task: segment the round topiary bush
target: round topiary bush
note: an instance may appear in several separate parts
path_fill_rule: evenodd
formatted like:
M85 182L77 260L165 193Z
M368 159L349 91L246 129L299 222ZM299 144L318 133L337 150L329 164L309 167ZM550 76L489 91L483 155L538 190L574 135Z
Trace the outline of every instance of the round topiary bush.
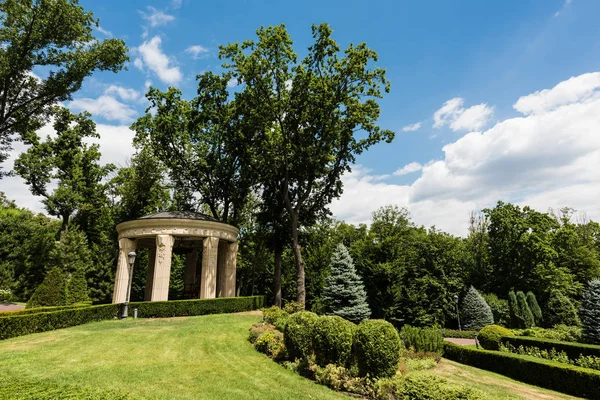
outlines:
M476 338L480 341L479 342L484 349L491 350L498 350L500 342L501 337L506 336L513 336L512 332L508 329L497 325L488 325L480 330Z
M359 375L364 376L370 375L373 378L391 377L395 375L397 370L400 359L400 353L402 345L398 332L391 323L383 320L366 320L359 324L354 335L353 346L353 356L357 363L358 371Z
M338 316L323 316L318 319L314 328L314 338L313 342L317 365L325 366L329 364L334 364L340 366L345 366L349 360L352 352L353 335L356 329L355 324Z
M297 358L306 359L313 353L313 344L314 328L319 318L315 313L303 311L290 315L285 326L284 337L285 345L288 351L289 356L293 360Z

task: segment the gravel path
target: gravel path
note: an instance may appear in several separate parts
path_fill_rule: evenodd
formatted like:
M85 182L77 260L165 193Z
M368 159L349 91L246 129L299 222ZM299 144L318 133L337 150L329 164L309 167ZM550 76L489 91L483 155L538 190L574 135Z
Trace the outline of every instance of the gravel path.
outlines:
M475 345L476 343L475 339L461 338L444 338L444 340L445 340L452 343L460 345Z
M24 306L7 303L0 303L0 312L6 311L10 311L21 310L25 308Z

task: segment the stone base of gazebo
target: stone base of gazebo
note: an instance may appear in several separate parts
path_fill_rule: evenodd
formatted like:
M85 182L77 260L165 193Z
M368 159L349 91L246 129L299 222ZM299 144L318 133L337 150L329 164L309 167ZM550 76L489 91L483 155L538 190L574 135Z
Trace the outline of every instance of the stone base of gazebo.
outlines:
M175 251L186 254L186 264L184 278L184 298L199 298L234 297L236 292L236 261L238 246L236 242L238 229L230 225L221 223L203 214L184 212L171 212L151 215L136 220L122 223L116 227L119 234L119 256L113 298L113 303L126 302L129 278L128 253L139 248L149 248L149 253L145 297L145 301L163 301L168 300L172 253ZM202 255L200 276L197 280L197 263L200 248Z

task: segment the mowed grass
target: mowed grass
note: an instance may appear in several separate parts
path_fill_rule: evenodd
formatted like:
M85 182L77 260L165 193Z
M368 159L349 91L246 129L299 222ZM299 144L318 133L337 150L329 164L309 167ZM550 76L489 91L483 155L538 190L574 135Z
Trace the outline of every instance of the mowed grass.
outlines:
M476 388L482 391L488 399L503 399L510 400L514 399L541 400L570 399L577 399L575 397L529 385L523 383L509 378L502 375L465 365L446 359L442 359L440 363L433 369L426 372L443 377L454 383L465 385Z
M247 340L249 326L261 319L259 315L224 314L198 317L104 321L71 328L0 341L0 379L34 381L47 380L60 385L74 385L130 393L139 398L176 399L348 399L343 396L287 370L256 351Z

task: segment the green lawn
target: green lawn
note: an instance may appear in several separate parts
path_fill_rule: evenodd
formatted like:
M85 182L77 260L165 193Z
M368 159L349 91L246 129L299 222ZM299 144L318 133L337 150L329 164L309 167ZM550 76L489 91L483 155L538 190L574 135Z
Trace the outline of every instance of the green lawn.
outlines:
M65 384L128 392L140 398L181 399L342 399L346 397L288 371L253 349L247 340L248 328L261 318L256 315L225 314L198 317L96 322L77 327L16 338L0 342L0 379L21 380L28 382L48 381L61 385Z

